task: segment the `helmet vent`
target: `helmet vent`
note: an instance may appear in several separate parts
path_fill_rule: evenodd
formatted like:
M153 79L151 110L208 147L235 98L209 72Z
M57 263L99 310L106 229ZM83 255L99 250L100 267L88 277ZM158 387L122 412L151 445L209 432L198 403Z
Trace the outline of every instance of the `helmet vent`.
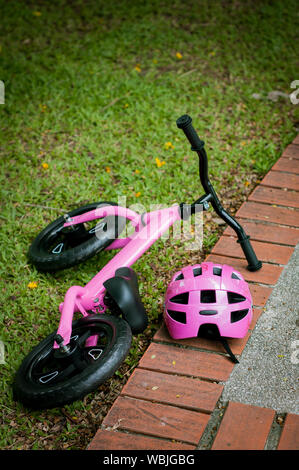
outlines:
M180 323L186 324L186 314L187 313L178 311L170 310L167 309L167 311L170 317L174 320Z
M202 324L199 329L198 332L198 337L203 337L209 339L214 339L219 338L219 330L217 326L218 325L210 324Z
M201 310L199 313L202 315L214 315L218 313L217 310Z
M229 304L242 302L246 300L247 299L243 296L237 293L233 292L227 292L228 302Z
M185 293L179 294L171 298L170 301L175 303L182 304L188 304L189 298L189 292L187 292Z
M215 290L202 290L201 293L201 303L215 303L216 301L216 295Z
M218 267L213 267L213 274L219 276L223 275L222 274L222 269Z
M239 278L237 274L233 272L231 276L232 279L236 279L241 280L240 277Z
M196 268L195 269L194 267L193 272L194 277L196 277L202 274L202 268L200 267Z
M248 314L249 310L250 309L242 309L244 310L239 310L231 312L231 323L234 323L239 321L245 317Z
M181 280L185 278L184 277L182 273L181 273L175 278L176 282L177 280Z

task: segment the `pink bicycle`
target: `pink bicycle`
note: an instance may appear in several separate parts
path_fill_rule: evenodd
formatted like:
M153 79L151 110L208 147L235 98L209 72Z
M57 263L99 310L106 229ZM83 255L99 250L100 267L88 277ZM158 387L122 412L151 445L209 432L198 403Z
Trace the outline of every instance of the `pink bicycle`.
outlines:
M248 237L239 223L224 210L208 177L208 162L203 142L198 136L192 125L192 120L187 114L177 119L177 126L182 129L191 144L191 149L199 155L199 177L206 193L193 203L188 205L183 203L168 208L146 213L140 215L133 211L110 202L94 203L75 210L49 224L34 240L29 250L29 258L41 271L54 271L72 266L87 259L102 250L120 250L84 287L74 286L69 288L60 307L61 316L58 328L33 349L23 361L16 375L13 386L14 398L30 408L50 408L64 405L80 399L95 389L115 372L128 354L133 334L141 333L147 327L147 315L139 294L137 276L131 267L137 259L177 221L187 219L198 210L206 210L210 203L218 215L234 229L247 260L249 270L255 271L261 268L261 262L257 259ZM128 220L134 226L134 234L124 238L119 237ZM80 312L84 318L73 322L74 312ZM97 221L96 225L90 226L91 221Z

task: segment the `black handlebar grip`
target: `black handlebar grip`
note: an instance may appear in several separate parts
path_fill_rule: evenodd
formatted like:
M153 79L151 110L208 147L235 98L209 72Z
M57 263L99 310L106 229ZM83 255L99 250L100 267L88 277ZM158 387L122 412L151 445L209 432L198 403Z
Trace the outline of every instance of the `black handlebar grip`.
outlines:
M259 270L262 266L262 262L258 260L251 244L249 238L249 236L246 237L242 239L238 239L238 243L240 243L248 263L247 269L250 271L255 271Z
M185 134L191 145L192 150L196 151L200 151L204 146L204 141L201 140L193 127L191 117L188 115L184 115L177 119L176 123L178 128L182 129Z

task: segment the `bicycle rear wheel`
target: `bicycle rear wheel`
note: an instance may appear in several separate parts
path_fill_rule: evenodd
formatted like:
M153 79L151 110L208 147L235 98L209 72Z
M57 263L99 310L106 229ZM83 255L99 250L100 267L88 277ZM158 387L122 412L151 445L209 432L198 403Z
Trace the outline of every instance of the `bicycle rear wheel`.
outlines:
M124 217L115 216L110 216L92 221L88 224L84 223L71 227L63 227L66 219L62 216L45 227L34 240L29 248L28 255L29 260L36 266L38 270L52 272L71 267L85 261L111 244L114 239L118 237L125 227L126 221ZM89 204L68 212L69 217L73 217L98 208L110 205L117 206L112 202L98 202Z
M117 370L127 355L131 344L132 336L130 327L126 321L121 318L105 314L95 314L73 322L69 353L63 353L53 348L56 332L52 333L33 349L23 361L17 372L13 385L13 391L14 399L21 402L26 406L33 409L47 409L62 406L83 398L86 395L95 390ZM97 336L97 343L91 347L86 345L87 338Z

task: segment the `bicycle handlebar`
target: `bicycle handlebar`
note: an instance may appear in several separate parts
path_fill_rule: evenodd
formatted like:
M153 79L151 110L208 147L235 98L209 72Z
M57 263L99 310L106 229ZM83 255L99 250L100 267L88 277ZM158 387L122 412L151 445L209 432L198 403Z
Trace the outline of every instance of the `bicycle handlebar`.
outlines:
M204 147L204 142L200 139L192 125L192 121L191 117L187 115L184 115L177 119L176 123L178 128L182 129L191 144L191 150L195 151L198 153L200 161L199 166L200 179L203 187L206 192L205 197L209 197L212 205L217 214L229 225L234 229L238 237L238 241L242 248L248 263L248 269L251 271L256 271L261 268L262 264L257 258L249 240L249 238L240 224L224 210L210 181L208 175L208 162L206 153Z
M213 197L216 195L209 181L208 172L208 162L206 153L204 147L204 141L201 140L193 127L191 117L186 114L177 119L176 123L178 128L182 129L191 144L191 150L197 152L199 157L199 171L201 183L207 194L209 193L213 193Z
M200 151L204 146L204 141L201 140L194 129L192 124L192 120L190 116L186 114L177 119L176 123L178 128L182 129L190 143L192 147L192 150L196 151Z

